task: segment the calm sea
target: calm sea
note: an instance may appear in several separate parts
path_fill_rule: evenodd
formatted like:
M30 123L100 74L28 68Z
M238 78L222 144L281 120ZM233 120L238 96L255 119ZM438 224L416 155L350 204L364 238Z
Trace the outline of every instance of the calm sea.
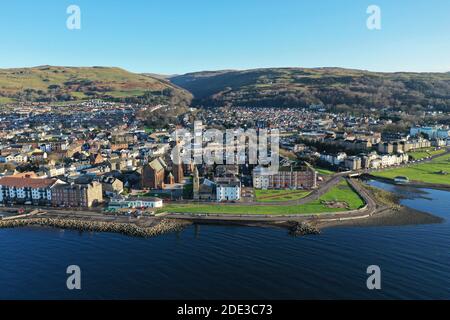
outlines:
M326 229L320 236L290 237L285 230L250 227L216 226L192 226L177 234L170 234L150 239L142 239L107 233L85 233L46 228L0 229L0 299L247 299L380 299L450 299L450 225L447 221L441 224L387 227L343 227ZM406 196L404 204L448 219L450 215L450 192L390 186L373 181L376 185ZM380 265L382 290L371 291L366 288L366 268L370 265ZM77 264L81 269L81 290L69 291L66 287L66 267Z

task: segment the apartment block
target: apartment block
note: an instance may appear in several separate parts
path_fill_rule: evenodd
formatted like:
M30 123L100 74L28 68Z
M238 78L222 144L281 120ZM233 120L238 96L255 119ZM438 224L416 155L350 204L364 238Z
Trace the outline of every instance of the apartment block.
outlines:
M82 207L87 208L103 202L103 197L102 184L98 182L94 181L88 184L70 184L58 185L52 188L51 197L51 201L53 206L58 207Z

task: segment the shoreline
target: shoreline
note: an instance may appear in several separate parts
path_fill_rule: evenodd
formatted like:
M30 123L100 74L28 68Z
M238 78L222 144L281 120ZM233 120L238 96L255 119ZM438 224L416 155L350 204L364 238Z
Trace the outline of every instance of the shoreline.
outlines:
M399 196L391 192L366 185L349 179L350 184L365 202L365 206L357 210L338 213L314 214L275 216L260 216L256 215L248 216L204 215L184 214L180 215L168 214L158 217L148 217L132 220L122 217L110 217L99 214L84 215L76 212L61 212L53 211L43 212L36 216L30 216L6 220L0 220L0 228L13 228L31 226L44 226L64 229L100 232L110 232L122 234L129 236L149 238L168 233L180 231L191 224L261 227L272 227L288 229L293 235L319 234L322 229L341 226L395 226L425 224L442 223L444 219L437 216L401 205Z
M152 223L148 225L131 222L121 222L93 220L89 221L78 218L57 217L53 218L46 217L42 218L31 218L0 221L0 228L45 227L68 230L92 232L101 232L116 233L132 237L149 238L154 237L173 232L178 232L191 225L206 225L275 228L285 229L292 236L315 235L326 229L336 227L374 227L420 225L441 223L446 220L432 214L413 209L405 206L401 206L396 208L386 208L382 209L370 216L355 219L339 218L330 219L317 217L312 218L308 217L270 221L232 220L225 220L171 219L164 218Z
M366 174L361 177L368 179L369 180L374 180L398 186L407 186L415 188L422 188L438 190L450 192L450 185L436 184L432 184L424 182L415 181L411 181L408 183L400 184L395 182L393 179L376 176L374 176L370 174Z
M388 209L363 219L362 219L327 221L317 221L315 224L316 228L325 229L333 227L377 227L400 226L435 224L443 223L445 219L426 212L417 210L404 206L403 206L398 209Z
M244 220L240 221L236 220L193 220L191 223L201 225L214 225L269 228L273 227L289 230L299 224L313 228L310 233L303 233L300 235L309 234L318 234L323 230L334 227L373 227L396 226L421 225L442 223L446 220L432 214L410 208L402 205L401 207L396 209L392 208L386 208L370 216L357 219L353 219L339 218L335 219L319 218L306 218L288 219L277 221L258 221Z

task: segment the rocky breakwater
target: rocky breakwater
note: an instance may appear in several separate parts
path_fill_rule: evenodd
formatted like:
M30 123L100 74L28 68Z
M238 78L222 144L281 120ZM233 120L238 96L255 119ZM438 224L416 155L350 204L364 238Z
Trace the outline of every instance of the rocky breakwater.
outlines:
M289 228L288 226L289 234L294 236L311 235L315 235L320 234L320 230L306 222L291 222Z
M4 221L0 220L0 228L13 228L31 226L45 226L64 229L78 230L83 231L106 232L111 232L118 233L130 236L141 237L152 237L171 232L181 231L186 226L190 224L190 222L170 219L163 219L151 226L140 226L130 223L107 222L97 221L88 221L77 219L45 218L32 218L28 219L19 219Z

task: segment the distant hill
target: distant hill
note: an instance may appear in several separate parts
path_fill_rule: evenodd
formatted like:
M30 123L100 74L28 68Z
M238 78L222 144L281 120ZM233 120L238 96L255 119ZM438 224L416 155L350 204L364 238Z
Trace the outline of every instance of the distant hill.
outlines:
M40 66L32 68L0 69L0 103L21 102L50 102L80 100L96 98L127 102L158 103L164 103L189 105L192 98L190 93L163 79L145 75L132 73L119 68L101 67L68 67Z
M450 73L381 73L358 70L335 68L270 68L239 71L232 70L218 71L207 71L175 76L170 78L171 82L191 92L194 96L193 104L201 106L221 106L227 104L245 106L301 107L317 104L339 106L343 109L368 108L379 108L387 106L399 107L406 110L410 108L419 109L432 105L442 110L450 111Z

